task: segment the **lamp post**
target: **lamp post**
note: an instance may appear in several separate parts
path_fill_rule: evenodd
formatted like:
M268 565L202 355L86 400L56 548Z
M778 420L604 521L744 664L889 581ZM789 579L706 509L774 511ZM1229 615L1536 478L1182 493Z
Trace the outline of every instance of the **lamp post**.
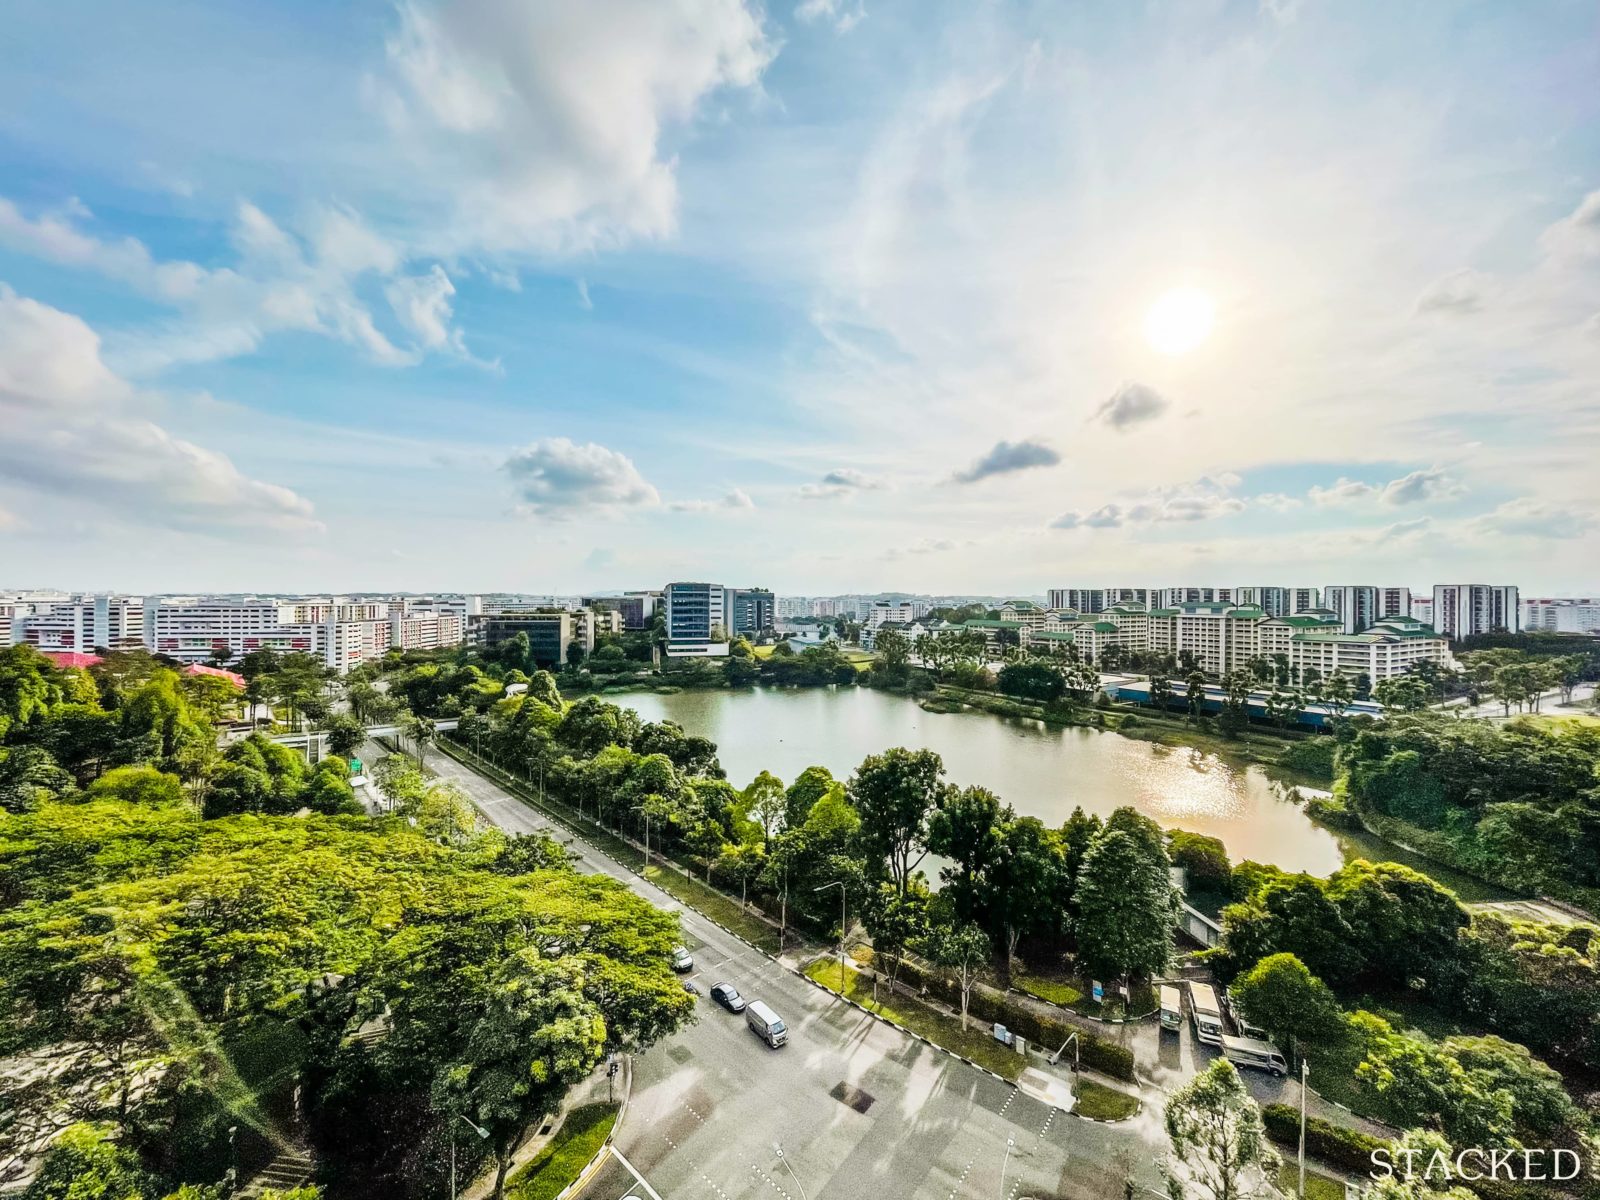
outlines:
M452 1121L450 1139L450 1192L451 1200L456 1200L457 1194L456 1143L454 1132L454 1125ZM466 1122L482 1139L487 1140L490 1136L489 1131L478 1125L463 1114L457 1113L454 1118Z
M1008 1137L1006 1145L1006 1151L1002 1166L1002 1170L1000 1174L1000 1182L999 1193L1001 1200L1005 1200L1004 1182L1006 1169L1009 1161L1009 1156L1015 1144L1014 1139Z
M1302 1056L1301 1067L1301 1103L1298 1154L1299 1184L1299 1196L1304 1200L1305 1194L1305 1152L1306 1130L1306 1095L1309 1070L1307 1060Z
M839 949L841 976L840 995L844 995L846 988L845 950L846 930L846 890L843 881L834 881L812 889L815 893L834 887L839 887L841 897L841 928Z
M775 1154L788 1170L801 1194L802 1200L808 1200L804 1187L787 1158L780 1143L774 1143Z

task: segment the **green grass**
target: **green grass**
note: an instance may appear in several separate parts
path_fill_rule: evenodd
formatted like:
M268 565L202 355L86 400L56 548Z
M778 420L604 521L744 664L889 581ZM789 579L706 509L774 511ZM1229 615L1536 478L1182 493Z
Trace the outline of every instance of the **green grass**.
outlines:
M1061 977L1049 977L1019 973L1013 976L1013 984L1020 990L1037 998L1065 1007L1072 1007L1084 999L1083 992Z
M1077 1081L1075 1090L1076 1100L1073 1112L1083 1117L1101 1121L1115 1121L1129 1118L1139 1111L1141 1105L1137 1097L1081 1077Z
M1345 1188L1342 1181L1314 1171L1308 1168L1306 1172L1306 1200L1344 1200ZM1298 1165L1292 1161L1285 1161L1279 1172L1279 1187L1286 1196L1295 1196L1298 1191Z
M879 989L884 1000L873 1002L871 983L854 971L846 971L844 995L868 1010L884 1017L946 1049L964 1056L1009 1080L1015 1081L1026 1064L1024 1058L977 1029L962 1030L960 1020L932 1009L907 996L897 995L889 1002L886 983ZM840 991L840 969L837 957L822 957L813 962L805 969L808 976L834 992Z
M596 1103L578 1107L570 1112L552 1140L525 1166L512 1175L506 1189L507 1200L551 1200L575 1180L589 1162L600 1150L616 1121L618 1109L614 1104Z
M653 864L642 872L646 878L676 899L729 929L748 942L769 953L776 954L780 949L777 931L765 921L744 910L739 904L697 880L686 876L672 868Z

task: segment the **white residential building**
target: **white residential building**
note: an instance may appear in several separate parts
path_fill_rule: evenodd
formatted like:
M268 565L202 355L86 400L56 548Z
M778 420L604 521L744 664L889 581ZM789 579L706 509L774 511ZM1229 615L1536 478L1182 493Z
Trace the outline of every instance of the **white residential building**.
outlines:
M1515 633L1521 631L1521 617L1518 588L1514 585L1459 584L1455 585L1435 585L1433 589L1432 612L1433 624L1440 634L1454 640L1499 630Z
M29 604L27 613L20 612L21 604L11 604L9 640L16 644L29 644L45 652L70 652L89 653L99 649L116 649L139 645L142 631L143 598L102 595L77 597L63 602Z
M1600 631L1600 598L1543 598L1522 601L1522 626L1525 631L1539 631L1565 633L1592 633Z
M868 609L864 623L865 628L875 629L886 622L892 622L908 625L930 612L932 607L931 602L924 600L907 600L889 601L879 600L872 603Z

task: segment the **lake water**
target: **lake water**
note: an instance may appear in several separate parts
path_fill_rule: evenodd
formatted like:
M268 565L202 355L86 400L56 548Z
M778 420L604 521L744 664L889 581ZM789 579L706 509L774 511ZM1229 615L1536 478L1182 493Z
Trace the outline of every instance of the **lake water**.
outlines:
M688 732L713 739L730 781L741 788L763 768L789 783L807 766L824 765L843 780L869 755L897 746L933 749L942 756L950 782L988 787L1019 812L1058 827L1076 806L1103 815L1128 804L1164 826L1220 837L1234 862L1248 859L1327 876L1353 856L1407 862L1453 887L1467 900L1498 894L1484 885L1442 869L1374 839L1340 836L1315 824L1286 795L1289 789L1256 766L1242 768L1196 750L1161 746L1106 732L975 713L929 713L909 699L864 688L809 689L617 694L606 698L636 710L644 720L674 719Z

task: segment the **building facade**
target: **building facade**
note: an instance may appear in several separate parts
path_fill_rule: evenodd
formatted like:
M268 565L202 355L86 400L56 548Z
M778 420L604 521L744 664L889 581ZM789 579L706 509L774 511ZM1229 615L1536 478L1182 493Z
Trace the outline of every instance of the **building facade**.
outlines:
M1521 613L1518 588L1514 585L1460 584L1434 586L1432 600L1433 623L1438 632L1452 641L1500 630L1513 633L1521 631Z
M1592 633L1600 631L1600 598L1542 598L1522 601L1522 627L1524 631L1536 631L1566 633Z
M10 603L10 643L31 645L45 652L92 652L97 649L119 649L141 645L144 603L143 598L109 595L75 597L61 602Z

